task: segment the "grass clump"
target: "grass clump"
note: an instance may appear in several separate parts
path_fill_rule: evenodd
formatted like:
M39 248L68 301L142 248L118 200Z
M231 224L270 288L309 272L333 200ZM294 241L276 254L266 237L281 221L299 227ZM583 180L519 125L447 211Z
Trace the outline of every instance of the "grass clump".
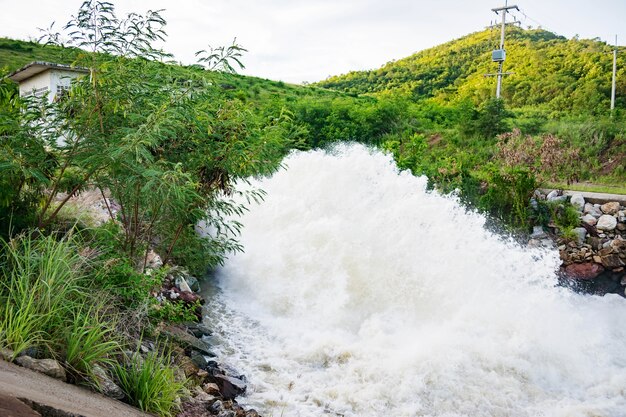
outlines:
M59 239L53 235L35 238L31 235L24 235L1 243L3 256L0 272L2 279L2 287L0 293L4 303L3 315L0 319L0 344L12 350L15 356L32 346L42 344L50 351L58 329L64 328L73 309L86 296L85 291L81 284L82 272L85 261L78 253L70 235Z
M101 319L99 311L93 309L85 312L81 311L75 311L72 326L68 329L65 339L65 345L66 349L65 358L66 367L70 369L76 376L85 377L90 377L92 380L97 381L93 373L93 367L97 364L112 366L114 362L112 358L113 354L119 351L120 346L114 335L114 327Z
M185 391L185 381L178 381L171 363L171 354L165 351L149 353L143 357L137 353L128 359L127 365L117 364L113 367L113 373L130 403L144 411L162 416L170 416L178 407L179 396Z

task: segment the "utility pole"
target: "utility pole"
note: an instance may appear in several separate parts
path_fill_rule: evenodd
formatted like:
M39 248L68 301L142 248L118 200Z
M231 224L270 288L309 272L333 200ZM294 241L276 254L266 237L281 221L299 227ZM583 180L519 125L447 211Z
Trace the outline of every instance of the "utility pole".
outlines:
M491 9L497 14L502 13L501 31L500 48L498 51L494 51L494 53L492 56L492 60L499 63L499 68L497 74L497 79L496 98L500 98L501 94L501 89L502 79L503 75L507 75L503 71L503 65L506 55L505 54L504 46L505 40L506 16L509 10L514 9L519 10L518 6L514 5L508 7L508 0L505 0L505 5L502 7ZM499 52L498 56L495 52Z
M617 40L617 34L615 37L615 47L613 53L613 70L612 81L611 104L611 117L613 117L614 110L615 106L616 86L616 80L617 58L618 49Z

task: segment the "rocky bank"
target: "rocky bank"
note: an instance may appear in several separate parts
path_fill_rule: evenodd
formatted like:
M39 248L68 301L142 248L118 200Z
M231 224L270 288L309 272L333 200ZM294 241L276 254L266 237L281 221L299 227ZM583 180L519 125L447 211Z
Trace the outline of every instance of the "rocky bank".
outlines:
M546 195L540 192L535 193L535 199L560 202L574 206L579 212L580 224L572 230L573 235L567 236L551 221L546 228L536 225L530 238L529 245L557 246L562 263L561 272L564 283L597 294L616 293L626 297L626 206L619 201L594 202L586 201L581 192L567 196L555 190Z

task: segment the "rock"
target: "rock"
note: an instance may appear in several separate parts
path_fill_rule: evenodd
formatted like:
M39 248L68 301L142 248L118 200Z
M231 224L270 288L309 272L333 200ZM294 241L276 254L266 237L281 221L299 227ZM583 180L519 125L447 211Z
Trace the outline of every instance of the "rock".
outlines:
M59 362L53 359L34 359L29 356L25 355L19 357L15 359L15 362L21 366L44 374L57 379L64 381L67 379L65 370L60 364Z
M602 205L600 206L601 210L604 214L613 215L617 214L620 208L620 206L619 202L609 202Z
M595 226L597 222L597 218L590 214L584 214L586 215L582 216L581 221L586 224L591 226Z
M206 369L208 365L208 361L205 356L201 352L196 351L192 352L191 357L190 357L192 362L201 369Z
M182 327L173 325L169 325L163 329L165 335L173 339L182 345L186 347L190 347L194 349L199 351L208 356L214 357L215 355L210 349L209 345L190 334Z
M187 283L192 291L197 292L201 291L200 290L200 285L198 279L193 276L189 275L185 278L187 282Z
M614 216L605 214L605 215L600 216L596 225L597 230L609 231L613 230L616 228L617 224L617 220Z
M597 263L587 262L583 263L572 264L565 267L565 273L571 278L579 280L590 280L594 279L604 271L604 267Z
M618 221L624 223L626 223L626 210L622 210L618 212Z
M199 295L193 292L189 291L180 291L179 295L179 299L187 303L191 304L202 301L202 297Z
M175 280L175 284L178 289L182 292L192 292L192 291L186 280L184 276L177 276Z
M587 230L583 227L577 227L579 228L574 228L572 231L576 234L577 240L578 245L580 246L584 244L586 236L587 236Z
M626 286L626 275L622 277L620 283L620 285L625 286Z
M224 406L222 401L218 400L217 400L210 406L210 410L215 413L219 413L220 411L224 410Z
M92 369L96 384L99 391L106 396L119 400L123 399L125 395L121 388L109 377L106 371L102 367L98 365L94 365Z
M202 386L202 388L207 394L215 396L220 395L220 391L218 385L214 383L207 383Z
M624 231L626 231L626 223L618 223L616 227L616 229L623 232Z
M214 378L220 390L222 397L226 399L233 399L237 396L245 393L246 389L246 384L241 379L227 376L225 375L216 375Z
M578 193L571 195L570 203L577 208L577 210L582 212L584 208L585 204L585 200L582 194Z
M615 252L626 251L626 240L620 237L611 241L609 245L613 250Z
M3 361L11 362L13 359L14 352L11 350L7 348L0 348L0 359L5 360Z
M542 226L534 226L533 229L533 231L530 237L532 239L540 240L545 237L547 237L547 236Z
M211 336L212 332L208 327L201 323L197 323L189 322L184 324L186 325L186 326L189 331L197 338L201 338L207 336Z
M163 266L163 263L161 258L154 250L150 249L147 254L147 257L146 268L153 269L157 269Z
M236 417L236 413L234 411L230 410L223 410L216 416L219 417Z
M553 201L557 199L562 194L557 190L553 190L547 194L546 199L548 201Z
M245 416L246 417L259 417L259 415L257 411L253 409L246 411Z
M605 268L609 269L613 269L621 267L625 265L624 263L617 254L610 254L602 256L601 257L602 264Z
M182 356L179 360L179 364L180 368L184 371L186 377L188 378L193 376L196 375L199 370L199 368L190 358L186 356Z
M585 214L589 214L597 218L601 216L603 214L599 208L592 204L588 203L586 203L584 208L584 212Z
M193 391L193 397L198 401L205 402L207 403L215 400L215 396L209 394L204 391L199 387L195 387Z

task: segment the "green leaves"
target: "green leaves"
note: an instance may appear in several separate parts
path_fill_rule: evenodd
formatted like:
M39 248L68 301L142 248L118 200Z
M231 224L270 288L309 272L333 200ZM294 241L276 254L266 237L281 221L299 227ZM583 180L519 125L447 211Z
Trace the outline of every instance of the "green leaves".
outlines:
M230 46L211 47L209 44L209 50L203 50L196 52L197 62L208 70L221 71L229 73L236 73L237 71L235 65L239 67L239 69L244 69L245 67L241 60L244 52L248 51L237 43L235 38Z

